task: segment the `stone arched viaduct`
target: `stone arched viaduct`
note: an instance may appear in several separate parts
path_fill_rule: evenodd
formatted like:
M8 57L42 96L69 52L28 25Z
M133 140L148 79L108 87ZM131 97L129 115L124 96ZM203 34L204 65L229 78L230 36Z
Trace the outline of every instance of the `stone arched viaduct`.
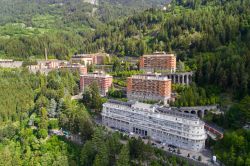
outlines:
M209 111L213 110L218 111L220 111L219 107L217 106L219 105L212 105L210 106L202 106L186 107L178 107L180 108L175 107L174 109L179 111L182 112L194 114L198 115L201 118L203 118L205 114Z
M189 85L192 81L193 72L183 72L179 73L175 72L176 73L171 73L163 74L163 75L168 77L168 78L172 80L172 83L177 84Z

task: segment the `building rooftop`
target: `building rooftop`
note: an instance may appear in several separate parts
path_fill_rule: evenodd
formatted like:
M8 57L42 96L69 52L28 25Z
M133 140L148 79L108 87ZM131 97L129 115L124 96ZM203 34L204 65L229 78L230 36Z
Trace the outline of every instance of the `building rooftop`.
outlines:
M117 100L109 99L108 102L109 103L117 104L126 106L131 107L134 103L135 105L135 101L131 101L125 102Z
M183 118L191 120L197 120L200 118L197 115L193 114L186 113L175 110L170 107L163 107L158 105L154 105L142 103L137 101L131 101L125 102L114 100L108 100L108 104L109 103L115 104L122 105L133 108L140 109L142 111L149 111L167 115L172 116Z
M199 119L197 115L195 114L191 114L183 112L180 112L175 110L170 107L161 107L157 108L157 111L161 112L159 113L167 114L173 116L179 117L187 119L195 120Z
M155 53L144 55L142 56L144 57L175 57L175 54L171 53L159 52L153 52Z
M86 66L78 63L74 63L72 64L68 64L64 66L61 67L65 68L75 68L82 67L86 67Z
M0 59L0 62L14 62L14 60L12 59Z
M104 73L89 73L87 74L82 75L80 76L87 77L103 77L101 78L113 77L109 75Z
M55 63L68 63L68 61L64 60L53 59L50 59L46 60L37 60L37 64L50 63L54 62Z
M170 80L168 77L160 74L142 74L140 75L134 75L130 78L138 79L151 80L156 80L163 81Z
M73 55L72 58L91 58L90 54L76 54L78 55Z
M72 56L72 58L92 58L92 56L109 56L109 54L105 53L90 53L88 54L77 54Z
M131 106L134 108L141 109L150 110L154 110L155 106L150 104L143 103L139 102L133 102L135 103Z

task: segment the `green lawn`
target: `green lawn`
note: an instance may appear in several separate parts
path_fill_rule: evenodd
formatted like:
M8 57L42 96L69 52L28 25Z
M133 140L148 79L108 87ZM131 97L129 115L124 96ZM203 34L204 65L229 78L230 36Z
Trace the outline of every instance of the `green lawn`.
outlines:
M27 27L25 24L21 23L15 23L11 24L5 24L4 26L0 26L0 38L8 39L9 38L23 36L27 36L41 34L49 31L49 29L39 28Z
M54 28L55 26L56 20L60 20L55 16L49 15L37 15L32 18L32 23L34 27L45 28Z

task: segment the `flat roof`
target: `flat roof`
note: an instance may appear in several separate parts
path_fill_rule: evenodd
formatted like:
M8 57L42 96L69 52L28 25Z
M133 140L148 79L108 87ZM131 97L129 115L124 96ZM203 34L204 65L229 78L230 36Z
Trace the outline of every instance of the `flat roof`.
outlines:
M15 60L11 59L0 59L0 62L13 62Z
M130 107L134 104L135 104L135 101L131 101L125 102L117 100L109 99L107 103L110 103L122 105Z
M49 59L47 60L36 60L37 63L45 63L54 62L63 63L64 61L64 63L69 61L65 60L61 60L55 59Z
M179 117L188 119L192 119L194 120L199 119L197 115L196 114L192 114L183 112L180 112L176 110L174 110L170 107L161 107L156 109L158 110L158 111L164 114L166 114Z
M78 64L80 65L76 65L72 64L73 65L60 66L63 68L76 68L83 67L88 68L86 66L82 65Z
M165 81L166 81L170 80L168 81L172 80L170 79L166 76L162 75L152 74L146 75L148 74L143 74L139 75L133 75L129 78L139 79L150 80Z
M104 77L102 78L113 77L111 75L100 73L102 74L96 73L87 73L89 74L79 75L82 77Z
M174 57L175 55L176 54L168 53L170 54L162 53L155 53L151 54L147 54L142 56L145 57Z
M89 53L85 54L77 54L72 56L72 58L76 58L80 57L87 58L92 58L92 56L109 56L109 54L105 53Z
M153 105L140 102L135 102L132 106L133 108L146 109L150 109L151 110L154 106Z
M151 110L157 113L162 114L170 115L171 116L183 118L193 120L197 120L200 118L197 115L193 114L186 113L177 111L177 110L172 109L172 107L162 107L158 105L155 105L143 103L136 101L131 101L125 102L114 100L108 100L107 104L108 103L111 103L121 105L123 105L128 107L141 109L146 112L145 110Z

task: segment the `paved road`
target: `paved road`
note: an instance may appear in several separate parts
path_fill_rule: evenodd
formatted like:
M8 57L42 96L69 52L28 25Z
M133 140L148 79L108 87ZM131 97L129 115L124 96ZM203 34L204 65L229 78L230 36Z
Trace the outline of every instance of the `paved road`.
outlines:
M170 148L168 144L163 144L165 145L156 142L152 140L150 140L150 141L154 147L156 147L165 151L172 154L183 157L188 159L192 159L193 160L198 161L198 157L201 156L202 160L201 163L208 164L208 165L212 165L211 161L212 155L210 151L205 149L204 150L200 152L196 152L180 148L175 148ZM149 140L145 139L143 139L144 143L146 143L147 144ZM176 153L178 152L178 149L180 150L180 154ZM186 157L188 156L188 153L190 157Z
M71 97L71 100L78 100L82 99L82 97L83 93L79 93L79 94Z

